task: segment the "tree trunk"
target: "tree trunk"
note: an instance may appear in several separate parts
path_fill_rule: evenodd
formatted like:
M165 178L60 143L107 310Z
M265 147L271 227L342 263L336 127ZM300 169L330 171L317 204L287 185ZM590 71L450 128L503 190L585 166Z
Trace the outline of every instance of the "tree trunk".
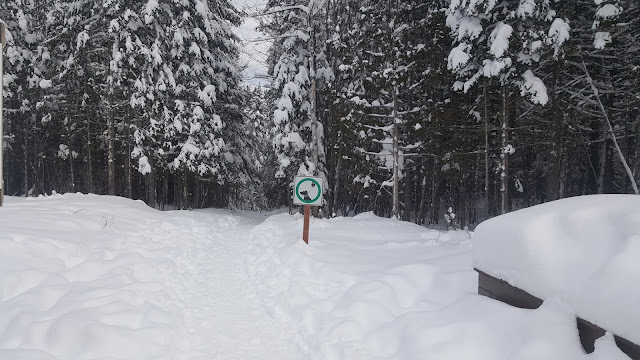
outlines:
M598 144L599 146L598 151L599 163L598 161L599 166L598 173L598 194L605 194L605 175L607 171L606 169L607 155L607 140L604 141L602 141ZM605 132L604 137L609 136Z
M125 196L130 199L133 198L132 191L132 175L131 152L131 145L130 140L131 136L130 132L131 130L129 124L125 125L126 133L127 148L124 159L125 175Z
M509 153L507 148L509 144L508 122L507 99L507 89L506 85L502 85L502 93L503 106L502 112L502 147L501 180L501 214L504 214L508 212L508 163Z
M342 170L342 163L343 161L340 149L337 154L335 174L334 176L333 201L332 210L330 210L334 213L329 216L337 215L338 204L339 184L340 174Z
M199 180L197 176L194 176L194 185L195 193L193 194L194 198L194 204L193 208L202 208L203 206L201 193L202 195L202 183L200 179Z
M439 224L440 218L441 217L440 212L440 197L438 193L438 189L439 185L435 180L432 185L431 202L431 224L428 225L435 225Z
M631 150L636 148L637 140L633 130L633 113L629 112L626 124L625 125L625 135L626 139L625 150L626 154L625 155L632 167L635 162L636 158L635 152ZM628 179L624 183L624 194L629 192L630 181ZM633 173L636 174L635 169L634 169Z
M183 173L182 194L182 209L185 210L189 208L188 193L188 174L186 170Z
M26 130L25 128L24 137L24 143L23 162L24 184L24 196L26 197L28 196L29 188L29 183L28 162L28 135Z
M44 193L44 174L43 157L44 151L43 146L41 142L36 144L35 159L36 168L34 176L34 184L35 186L34 191L34 195L39 195Z
M635 194L640 195L637 184L634 177L633 173L630 168L618 144L613 128L612 124L610 120L607 112L600 98L600 94L591 77L585 63L582 59L582 66L588 81L602 113L606 123L608 127L609 134L620 160L624 167Z
M169 175L166 171L164 177L163 175L162 190L162 210L164 210L166 205L168 204L168 185Z
M108 129L108 191L109 195L116 195L115 161L115 131L114 131L113 90L110 90L108 105L109 106L107 123Z
M434 161L433 166L432 172L431 197L430 202L431 200L430 224L438 224L440 217L440 197L438 193L439 184L439 180L438 175L441 170L437 166L441 164L437 161Z
M560 100L558 93L560 70L560 66L558 60L554 64L553 72L552 109L551 107L552 117L551 115L553 136L552 141L552 150L550 155L551 159L551 168L547 178L547 192L546 201L552 201L560 198L561 163L562 149L562 115L559 104Z
M484 113L485 151L485 155L484 159L485 163L484 184L486 207L486 217L490 216L489 188L489 139L488 102L487 85L485 82L484 89Z
M392 141L393 163L393 203L392 214L393 218L398 219L400 218L399 193L399 160L398 137L397 101L398 92L397 85L394 79L393 92L392 133Z
M94 193L93 182L92 156L91 147L92 146L91 139L91 132L89 115L87 114L87 129L86 136L87 136L86 143L86 188L88 193Z
M152 169L147 175L147 193L148 205L153 208L157 208L157 202L156 179L156 171L154 168L155 164L151 163Z
M315 176L321 176L326 181L326 176L321 172L320 155L320 147L321 141L319 131L319 124L317 120L317 87L316 64L316 50L315 27L315 20L314 13L315 9L311 7L308 14L307 23L309 31L309 38L308 42L309 52L309 74L311 83L310 96L310 105L309 114L312 136L312 142L311 146L312 150L312 160L314 168L311 173ZM320 213L321 207L313 207L313 216L318 217ZM324 187L325 183L320 185Z
M70 129L71 128L67 127L68 135L69 133L68 148L69 153L68 156L69 167L70 177L70 192L75 192L75 179L74 175L73 158L73 152L71 146L71 140Z
M173 175L174 179L173 190L173 197L174 201L173 201L175 209L180 209L181 203L181 198L179 193L180 183L180 175L179 177L177 170Z
M131 126L134 122L130 106L126 106L125 119L124 118L125 127L126 151L124 160L125 174L125 196L131 199L133 198L132 181L131 146L132 137L131 134ZM130 93L130 87L131 86L127 85L127 97Z
M315 57L316 53L315 44L315 35L314 18L313 13L314 9L309 9L308 20L309 35L310 37L308 41L309 51L309 74L311 83L310 96L310 107L309 112L312 135L312 158L314 167L312 174L315 175L319 175L319 159L318 136L317 115L316 111L317 107L317 85Z
M426 225L426 203L427 197L426 199L427 193L427 176L424 168L423 170L421 188L420 202L418 208L418 212L416 216L417 220L416 223L419 225Z

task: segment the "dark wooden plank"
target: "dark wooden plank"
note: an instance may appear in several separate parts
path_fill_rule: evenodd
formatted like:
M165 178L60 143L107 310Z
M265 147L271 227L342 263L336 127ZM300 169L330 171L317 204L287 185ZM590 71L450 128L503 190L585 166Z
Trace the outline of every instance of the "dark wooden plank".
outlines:
M640 346L624 338L615 335L615 341L619 348L633 360L640 360Z
M512 286L504 281L493 277L481 271L476 270L479 274L479 294L481 289L485 292L480 295L484 295L488 292L490 294L488 297L501 301L516 307L528 309L537 309L543 302L542 300L522 290Z
M580 336L580 339L583 347L587 353L592 353L594 350L595 340L605 335L605 331L599 327L589 322L582 319L578 318L577 325Z
M478 284L478 294L492 298L513 306L526 309L537 309L543 302L542 300L517 287L512 286L505 281L491 276L475 268L479 275ZM605 330L581 318L577 318L577 326L581 342L584 349L589 353L593 352L595 340L599 338L605 334ZM622 337L615 336L616 343L621 350L633 360L640 360L640 346Z

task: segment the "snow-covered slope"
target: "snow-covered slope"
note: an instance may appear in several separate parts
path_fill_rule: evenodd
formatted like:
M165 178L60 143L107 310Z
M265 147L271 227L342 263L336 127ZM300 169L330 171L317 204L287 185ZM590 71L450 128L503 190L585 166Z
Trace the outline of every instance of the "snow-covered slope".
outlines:
M169 258L168 245L148 234L137 231L141 225L160 220L159 213L151 210L145 204L114 198L56 196L45 199L7 199L6 207L0 209L0 348L21 350L3 350L0 354L3 359L74 359L108 357L123 359L171 358L186 346L181 339L186 330L178 300L177 289L167 285L175 282L176 264ZM159 222L157 230L170 234L172 229Z
M520 359L570 360L585 359L623 359L628 358L614 346L612 338L602 339L594 355L585 355L580 345L574 315L571 309L561 302L550 300L537 310L523 310L477 295L477 277L472 268L471 242L467 232L439 232L403 222L380 218L367 214L351 218L312 221L309 246L300 241L302 218L285 215L273 216L254 229L247 261L247 267L265 305L275 317L298 328L296 340L299 359L339 359L362 360L385 359L507 360Z
M478 226L474 235L474 260L475 266L493 276L504 280L540 298L556 297L570 305L579 316L640 345L640 197L632 195L595 195L577 197L551 202L511 213L486 221Z
M273 324L250 288L246 287L246 272L242 269L244 242L242 238L256 221L252 218L227 211L184 211L162 212L151 209L143 203L115 197L86 195L67 195L44 198L7 198L6 207L0 208L0 360L80 360L103 359L115 360L178 359L287 359L288 338L287 331Z

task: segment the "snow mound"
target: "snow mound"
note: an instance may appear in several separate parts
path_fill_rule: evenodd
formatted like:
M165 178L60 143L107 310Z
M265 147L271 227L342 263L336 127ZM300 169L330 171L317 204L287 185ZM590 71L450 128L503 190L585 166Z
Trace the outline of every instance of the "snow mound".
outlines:
M404 222L380 218L369 213L354 218L312 219L309 245L302 243L302 216L276 215L254 228L246 259L249 276L266 308L278 320L298 329L294 340L300 359L341 359L360 360L385 359L510 360L514 359L577 360L592 359L592 355L586 355L579 342L574 313L564 302L551 300L536 310L517 309L477 294L477 276L473 270L470 234L463 231L440 232ZM607 341L596 350L602 357L607 355Z
M640 261L640 197L629 195L595 195L564 199L521 210L486 221L478 226L473 236L473 254L475 267L497 278L501 279L542 299L551 297L558 298L572 307L578 316L633 342L640 344Z
M176 300L175 292L159 279L173 271L176 264L154 253L158 245L142 234L125 233L122 229L135 229L138 222L144 223L158 217L158 213L139 203L114 197L110 198L93 196L57 196L48 198L22 199L8 198L6 207L0 208L0 314L0 349L2 358L23 359L89 359L99 356L117 359L169 359L181 345L175 335L184 329L179 308L171 306ZM146 252L135 251L135 246Z
M0 346L0 359L41 360L93 359L155 359L178 359L188 352L191 337L185 319L184 297L186 293L183 274L189 274L189 252L197 238L205 238L201 221L179 219L174 215L153 210L141 202L115 197L88 195L60 195L40 198L7 198L6 206L0 209ZM221 229L234 226L233 218L218 216L206 221Z

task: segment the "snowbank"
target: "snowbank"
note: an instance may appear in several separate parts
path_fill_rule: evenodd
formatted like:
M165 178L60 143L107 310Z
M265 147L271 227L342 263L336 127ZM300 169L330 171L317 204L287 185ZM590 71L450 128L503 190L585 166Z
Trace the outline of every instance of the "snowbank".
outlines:
M124 359L172 359L185 344L180 343L180 333L185 330L175 291L163 277L175 272L175 264L159 252L162 245L142 233L136 233L138 224L158 220L160 213L149 208L145 204L113 197L71 195L32 199L7 198L6 206L0 209L0 342L0 359L82 359L101 358Z
M552 202L514 212L486 221L478 226L473 236L474 267L543 299L553 297L561 300L571 306L578 316L640 345L640 197L629 195L597 195L570 198Z
M301 241L302 220L300 216L276 215L254 229L246 260L248 272L265 306L278 320L298 329L296 341L299 359L348 359L352 360L391 359L503 360L524 359L566 360L629 359L614 346L612 339L603 339L594 354L586 355L580 346L573 311L561 302L549 301L537 310L517 309L477 294L477 277L472 267L471 241L467 232L439 232L404 222L380 218L367 214L352 218L339 218L328 220L312 219L309 246Z
M24 199L9 197L5 207L0 209L0 359L17 360L140 360L153 359L208 360L293 359L289 354L291 329L277 326L265 311L253 288L249 286L243 260L249 231L267 216L262 214L224 210L177 211L161 212L149 208L144 203L115 197L78 194Z
M8 197L4 208L0 208L0 359L45 360L92 359L130 360L189 359L194 352L188 313L188 299L198 279L196 257L199 253L198 242L210 241L212 229L223 230L237 226L238 219L228 214L205 214L197 212L160 212L147 207L144 203L115 197L88 195L62 195L27 199Z

